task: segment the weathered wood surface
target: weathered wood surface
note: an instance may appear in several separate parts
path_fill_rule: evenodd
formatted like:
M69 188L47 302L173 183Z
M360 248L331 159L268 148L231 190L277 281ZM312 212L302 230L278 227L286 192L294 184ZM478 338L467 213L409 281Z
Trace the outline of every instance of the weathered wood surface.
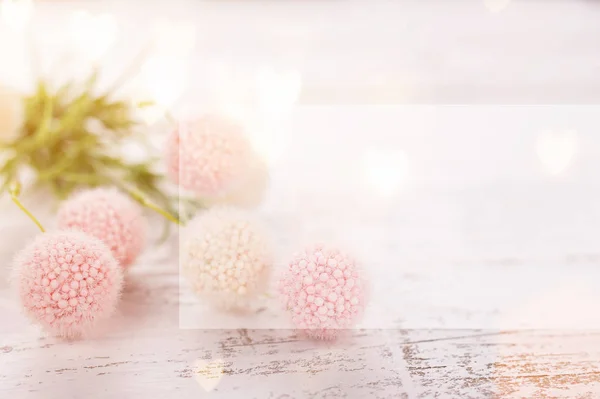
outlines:
M76 398L171 397L188 398L205 397L228 398L470 398L596 398L600 393L600 331L522 330L518 331L433 329L358 330L336 343L316 343L302 339L290 330L183 330L178 327L178 280L174 270L144 270L131 275L118 316L91 340L66 343L50 337L43 337L13 310L5 308L1 311L3 321L0 332L0 396L20 398Z

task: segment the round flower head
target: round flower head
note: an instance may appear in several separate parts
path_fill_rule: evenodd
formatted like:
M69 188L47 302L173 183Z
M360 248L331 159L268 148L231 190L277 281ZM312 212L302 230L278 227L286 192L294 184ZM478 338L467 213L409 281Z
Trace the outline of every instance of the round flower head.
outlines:
M96 238L81 232L72 231L41 234L17 255L13 271L13 279L26 314L34 321L51 333L65 337L78 337L90 331L98 321L111 315L119 298L123 277L121 269L105 244Z
M102 240L110 249L116 260L124 267L128 266L133 263L141 251L145 241L146 226L141 207L127 196L115 189L98 188L80 192L63 203L60 208L57 216L59 229L69 229L82 231Z
M337 337L340 330L352 328L362 315L366 302L366 283L353 259L338 250L328 249L319 245L312 248L307 249L292 260L286 273L279 283L279 289L286 307L291 314L293 325L310 337L321 339L333 339Z
M272 261L266 238L260 225L244 211L226 207L214 207L195 217L188 226L184 240L182 267L196 293L212 302L218 307L227 310L244 310L252 300L264 292L268 283Z
M245 136L240 126L223 117L215 115L206 115L192 122L179 124L169 137L166 148L167 172L170 178L184 189L190 191L203 198L216 198L221 197L238 188L242 184L245 177L245 171L251 159L252 153L251 144Z

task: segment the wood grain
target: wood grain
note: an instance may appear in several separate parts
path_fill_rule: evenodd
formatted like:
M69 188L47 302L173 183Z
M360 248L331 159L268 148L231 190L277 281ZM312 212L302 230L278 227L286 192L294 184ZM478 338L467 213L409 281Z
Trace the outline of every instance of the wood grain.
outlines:
M280 398L548 398L594 398L600 390L600 331L513 331L436 329L430 330L403 329L350 331L337 343L319 343L306 340L290 330L183 330L178 328L177 312L178 280L176 271L154 265L147 268L142 267L130 276L119 315L89 340L69 342L42 336L13 310L6 309L1 312L11 324L2 326L0 348L0 393L20 398L81 398L163 397L170 394L183 398L209 397ZM207 393L198 379L219 378L214 389ZM206 368L212 366L218 370L222 366L222 376Z

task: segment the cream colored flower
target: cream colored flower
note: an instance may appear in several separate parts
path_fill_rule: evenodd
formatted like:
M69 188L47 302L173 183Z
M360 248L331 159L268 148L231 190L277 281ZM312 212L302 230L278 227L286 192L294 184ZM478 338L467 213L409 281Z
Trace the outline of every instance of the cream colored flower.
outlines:
M273 262L271 252L270 240L262 224L248 213L240 209L224 206L217 206L203 212L190 221L183 232L182 261L182 268L194 292L217 307L226 310L247 310L250 303L264 293L267 287Z
M0 86L0 141L4 142L8 142L13 140L17 137L24 118L24 109L21 95L17 92L8 88Z

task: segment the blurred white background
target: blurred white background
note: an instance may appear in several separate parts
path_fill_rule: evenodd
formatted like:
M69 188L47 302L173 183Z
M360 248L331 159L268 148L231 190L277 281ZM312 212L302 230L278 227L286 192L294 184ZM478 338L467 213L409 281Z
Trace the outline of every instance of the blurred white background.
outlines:
M151 43L155 43L135 69L133 83L123 87L123 94L157 101L161 106L145 116L160 139L165 125L160 116L167 110L178 117L218 109L243 120L252 139L272 167L272 187L262 211L277 235L282 264L299 243L321 238L350 245L372 275L377 294L364 327L388 326L478 328L502 325L507 328L528 326L527 317L515 319L510 312L550 293L563 292L568 301L583 283L593 292L600 273L600 140L599 131L600 69L600 4L592 1L479 0L449 1L101 1L35 2L0 0L2 17L0 81L27 91L35 76L64 77L85 75L94 63L104 66L106 86ZM568 327L600 326L594 318L577 321L563 317ZM194 327L219 328L223 326L202 322ZM597 303L598 297L585 297L584 303Z
M170 87L185 79L186 99L204 99L208 94L224 96L221 77L237 92L265 82L264 74L269 82L285 80L289 88L301 81L300 103L336 104L343 103L595 103L599 97L598 69L600 65L597 43L600 5L592 0L560 0L549 2L532 0L384 1L198 1L192 0L154 1L41 1L32 6L31 0L2 0L2 45L4 50L2 76L12 84L27 80L20 54L28 54L29 48L17 40L23 27L37 31L40 71L59 61L59 70L75 68L75 58L98 59L117 71L154 37L158 42L145 75L162 74L162 82L170 82ZM71 49L71 59L65 56L66 47Z

